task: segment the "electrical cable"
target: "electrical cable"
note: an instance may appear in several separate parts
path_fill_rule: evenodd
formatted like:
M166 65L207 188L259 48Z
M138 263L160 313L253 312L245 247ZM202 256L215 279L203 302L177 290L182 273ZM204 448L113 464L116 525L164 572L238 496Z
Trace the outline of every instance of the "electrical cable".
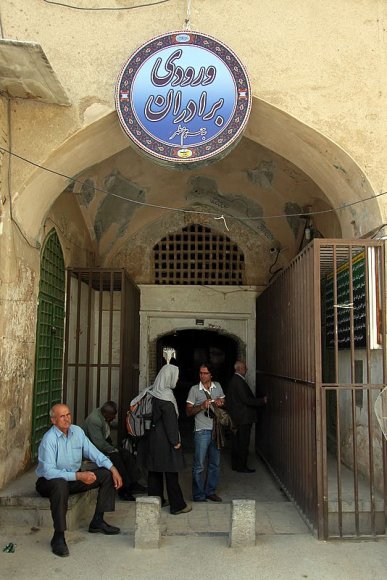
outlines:
M276 249L277 254L274 261L271 265L269 269L269 274L271 274L271 276L269 279L269 284L275 276L278 273L283 270L283 267L279 267L278 269L273 272L272 270L273 268L276 264L278 260L281 250L282 249Z
M342 204L342 206L318 211L271 215L267 215L256 217L232 216L227 216L228 221L231 219L241 221L263 221L269 219L280 219L292 217L300 217L313 216L336 212L343 210L358 204L373 200L379 197L386 195L387 191L355 201ZM101 188L94 187L95 191L141 206L178 212L182 213L204 215L213 217L219 219L224 219L224 215L220 216L213 212L208 212L178 208L143 202L129 198L125 196L117 194ZM0 146L0 150L21 160L33 166L63 178L73 183L77 183L83 185L84 181L71 177L60 172L56 171L34 162L5 148Z
M154 2L144 3L146 4L141 4L129 7L104 7L92 8L82 7L52 0L44 0L44 2L50 4L68 8L76 10L87 11L117 11L130 10L139 8L148 7L169 2L172 0L158 0Z
M191 29L191 22L190 24L191 16L191 0L187 0L187 11L186 18L184 22L184 29L188 31Z
M2 22L1 11L0 9L0 38L2 39L4 38L4 34Z
M277 252L274 262L271 265L269 269L269 273L272 274L273 274L272 268L274 267L278 260L279 256L281 250L280 249L276 249L276 253Z

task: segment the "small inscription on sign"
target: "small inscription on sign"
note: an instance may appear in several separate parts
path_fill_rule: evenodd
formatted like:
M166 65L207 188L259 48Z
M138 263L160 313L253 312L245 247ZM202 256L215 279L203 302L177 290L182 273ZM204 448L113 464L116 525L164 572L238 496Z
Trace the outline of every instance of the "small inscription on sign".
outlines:
M157 160L169 164L189 164L207 161L222 157L234 146L241 136L248 119L251 107L251 94L249 82L245 69L233 52L214 38L194 32L173 32L153 39L138 49L125 64L119 76L116 88L116 107L122 127L136 146Z

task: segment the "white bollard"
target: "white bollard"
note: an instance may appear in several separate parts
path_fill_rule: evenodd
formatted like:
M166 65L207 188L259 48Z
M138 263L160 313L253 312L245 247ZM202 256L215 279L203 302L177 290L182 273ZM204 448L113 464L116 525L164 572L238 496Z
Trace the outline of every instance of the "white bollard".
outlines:
M140 549L159 548L161 539L160 515L161 503L159 497L137 497L136 502L135 530L134 547Z
M232 500L231 513L231 521L229 539L229 546L233 548L242 547L254 546L256 539L256 505L254 500Z

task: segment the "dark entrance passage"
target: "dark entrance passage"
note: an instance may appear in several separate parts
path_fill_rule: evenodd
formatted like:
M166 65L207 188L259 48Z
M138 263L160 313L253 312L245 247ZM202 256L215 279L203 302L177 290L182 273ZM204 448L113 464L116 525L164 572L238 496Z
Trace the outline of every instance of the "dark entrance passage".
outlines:
M191 386L198 382L200 364L204 362L211 364L214 370L213 380L218 381L226 393L228 382L233 373L233 366L237 357L238 347L236 340L228 336L220 334L215 331L191 329L187 330L180 330L162 337L157 341L157 372L165 362L163 355L164 349L170 348L175 350L176 363L180 370L179 379L175 394L178 404L181 416L185 415L185 405L188 392Z
M183 444L185 451L193 451L193 439L194 419L186 417L186 402L188 393L192 385L197 384L199 380L199 367L204 362L212 365L214 371L213 380L219 382L226 394L228 382L233 373L233 366L237 357L238 347L236 340L215 331L192 329L187 329L163 336L157 341L157 371L165 362L163 355L166 349L173 349L175 353L176 363L179 368L179 380L175 390L175 395L179 410L179 426Z

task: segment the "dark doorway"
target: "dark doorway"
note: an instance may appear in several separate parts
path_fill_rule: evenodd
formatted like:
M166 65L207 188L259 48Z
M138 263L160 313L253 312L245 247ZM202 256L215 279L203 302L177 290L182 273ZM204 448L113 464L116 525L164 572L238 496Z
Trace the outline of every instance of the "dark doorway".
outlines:
M179 406L180 416L185 416L185 404L190 387L198 382L200 364L204 362L210 363L214 369L213 380L219 382L226 394L228 382L233 373L233 366L237 357L237 342L229 336L222 335L215 331L190 329L192 330L182 330L161 337L157 343L157 372L165 362L163 355L163 349L172 348L175 352L176 363L180 370L179 379L175 394Z

